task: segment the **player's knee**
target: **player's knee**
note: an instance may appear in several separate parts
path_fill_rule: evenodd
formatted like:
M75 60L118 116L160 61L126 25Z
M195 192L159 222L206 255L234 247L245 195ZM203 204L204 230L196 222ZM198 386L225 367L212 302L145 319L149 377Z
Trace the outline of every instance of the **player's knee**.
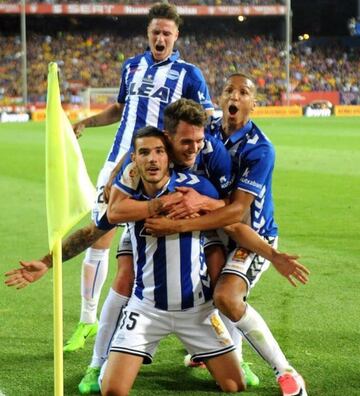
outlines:
M232 379L227 379L224 383L220 385L222 391L226 393L234 393L243 391L246 389L246 385L244 381L240 380L241 381L237 381Z
M226 316L232 321L235 322L239 321L244 314L246 309L245 299L245 295L242 293L232 293L225 289L221 288L219 289L215 288L214 295L213 297L215 306Z
M101 391L103 392L101 394L105 396L127 396L129 395L129 391L127 391L123 392L121 389L113 388L108 388L110 389L105 389L105 391Z
M100 249L92 248L93 247L86 249L86 253L83 262L85 266L92 267L96 270L99 265L99 264L107 267L108 263L109 251L109 249Z
M101 395L108 396L127 396L129 395L130 391L127 387L122 386L122 383L116 380L113 380L109 379L111 380L102 383L101 390Z

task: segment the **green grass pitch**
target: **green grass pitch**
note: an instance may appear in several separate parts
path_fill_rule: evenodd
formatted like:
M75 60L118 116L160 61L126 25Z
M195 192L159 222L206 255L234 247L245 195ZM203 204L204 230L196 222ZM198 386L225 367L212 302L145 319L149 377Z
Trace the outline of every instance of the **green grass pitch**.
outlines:
M302 255L302 262L311 269L311 279L307 286L292 287L271 268L263 277L250 296L250 301L265 318L290 361L305 376L310 396L360 396L359 341L360 331L359 308L360 266L360 118L331 118L318 119L260 119L256 121L273 141L277 152L277 160L274 178L274 195L276 206L276 218L280 228L280 249ZM0 268L2 273L16 266L19 259L39 258L47 249L47 236L45 210L44 123L28 123L24 124L0 124L1 213ZM53 394L52 277L51 272L38 283L20 291L0 285L0 395L13 396L49 396ZM212 395L219 394L215 384L204 370L183 368L183 348L175 338L170 337L162 342L153 364L143 368L136 382L132 395ZM70 335L79 318L80 300L79 295L81 256L65 264L63 272L64 302L64 338ZM87 130L80 141L89 172L94 182L112 142L115 126ZM77 386L90 359L93 342L89 342L83 350L64 357L64 387L66 396L78 395ZM279 392L271 369L247 347L245 355L261 379L260 387L247 390L247 395L277 396ZM110 273L103 295L107 293L116 262L112 258Z

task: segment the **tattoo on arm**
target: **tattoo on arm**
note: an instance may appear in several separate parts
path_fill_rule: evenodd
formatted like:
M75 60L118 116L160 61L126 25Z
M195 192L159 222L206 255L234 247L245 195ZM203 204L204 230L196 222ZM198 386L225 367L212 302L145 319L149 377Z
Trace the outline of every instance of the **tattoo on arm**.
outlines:
M101 230L97 228L93 225L89 225L78 230L72 234L63 242L62 247L62 261L64 262L69 260L76 256L92 245L95 242L102 236L106 234L109 230ZM52 267L52 257L49 253L41 259L49 268Z
M62 257L64 262L76 256L92 245L95 242L102 236L107 233L107 230L101 230L95 227L91 226L87 226L77 231L68 237L64 242L62 248Z
M87 126L90 127L94 127L96 126L96 122L95 122L94 118L90 118L87 123Z

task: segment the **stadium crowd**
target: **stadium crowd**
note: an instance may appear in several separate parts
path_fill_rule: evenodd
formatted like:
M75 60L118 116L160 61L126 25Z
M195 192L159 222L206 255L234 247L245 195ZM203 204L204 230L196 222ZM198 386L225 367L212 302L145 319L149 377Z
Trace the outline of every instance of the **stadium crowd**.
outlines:
M80 101L79 92L87 87L117 87L119 83L119 73L122 62L128 57L146 49L146 39L143 35L126 38L114 33L97 33L91 34L59 33L55 36L34 34L28 40L27 62L28 70L28 95L31 102L45 102L47 66L50 61L57 60L60 69L64 101L75 103ZM198 34L183 36L177 41L177 47L187 60L199 66L204 74L216 104L226 74L240 70L250 73L256 79L259 90L259 100L261 105L275 105L281 102L281 93L285 91L286 80L284 43L259 36L251 38L241 38L229 35L225 37ZM331 46L315 47L299 45L292 48L290 73L292 90L296 92L313 90L349 92L360 93L360 48L350 50L335 44ZM21 97L21 45L19 36L0 36L0 101L7 97Z
M268 5L273 5L284 4L286 0L173 0L172 3L178 5L214 5L218 6L223 5L259 5L263 6ZM29 0L28 3L40 3L57 4L72 3L81 4L103 3L105 2L102 0L39 0ZM141 0L107 0L106 3L111 4L115 3L118 4L132 5L136 5L153 4L159 0L148 0L145 2ZM4 3L15 4L19 3L19 0L5 0Z

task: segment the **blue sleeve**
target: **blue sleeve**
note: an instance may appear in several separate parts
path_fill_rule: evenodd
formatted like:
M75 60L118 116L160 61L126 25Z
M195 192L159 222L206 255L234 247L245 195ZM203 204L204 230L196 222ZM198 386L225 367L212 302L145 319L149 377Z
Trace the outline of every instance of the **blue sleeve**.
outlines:
M127 94L126 80L127 70L127 66L129 62L128 60L124 62L121 71L121 79L119 92L117 100L118 103L125 103L125 101Z
M200 182L197 184L192 186L196 191L203 195L205 195L211 198L218 199L219 199L219 194L217 190L213 184L206 178L202 176L196 176L199 178Z
M203 150L204 156L203 158L206 164L210 181L212 182L219 192L219 193L222 198L228 195L232 188L233 177L232 160L230 155L221 141L211 136L206 135L205 146Z
M185 91L183 96L188 99L192 99L197 102L201 104L205 110L213 110L215 106L213 106L208 88L204 78L200 70L191 64L192 68L186 77L186 84Z
M235 187L239 189L247 191L257 196L261 195L262 190L271 176L274 167L275 157L274 147L270 144L264 143L254 149L246 153L246 154L242 159L241 165Z
M101 230L110 230L117 226L109 223L106 212L105 213L101 219L96 219L95 223L97 228Z
M207 178L193 173L188 171L182 172L176 172L176 187L187 187L192 188L200 194L208 196L215 199L219 199L219 194L217 190L211 182Z

